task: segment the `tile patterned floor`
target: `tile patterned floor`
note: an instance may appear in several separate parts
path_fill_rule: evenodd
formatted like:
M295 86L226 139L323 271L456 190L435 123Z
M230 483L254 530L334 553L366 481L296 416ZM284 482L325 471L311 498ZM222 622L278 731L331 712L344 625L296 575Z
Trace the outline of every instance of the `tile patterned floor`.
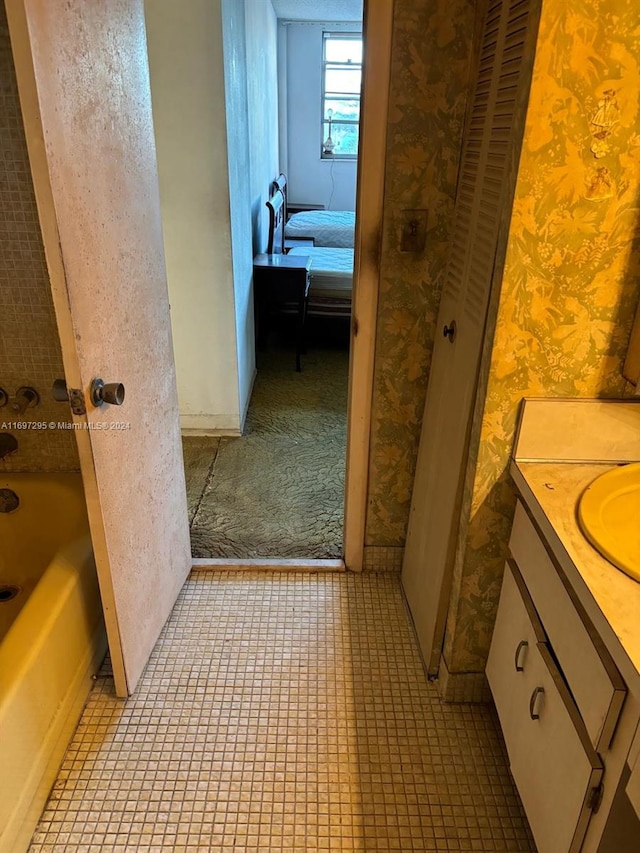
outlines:
M191 575L155 650L135 697L125 702L115 699L108 671L98 680L35 834L29 853L111 853L129 851L192 853L197 851L294 853L312 851L421 851L504 851L526 853L535 849L506 765L503 745L491 707L444 705L424 676L397 577L390 575L216 573Z

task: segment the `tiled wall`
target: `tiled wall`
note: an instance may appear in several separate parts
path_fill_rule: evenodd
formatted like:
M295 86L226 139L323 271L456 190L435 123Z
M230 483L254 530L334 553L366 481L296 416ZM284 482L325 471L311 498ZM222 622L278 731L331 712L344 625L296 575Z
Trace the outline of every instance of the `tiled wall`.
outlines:
M14 420L43 421L70 421L68 405L53 402L50 391L54 380L63 376L62 361L24 134L4 4L0 4L0 385L11 397L19 386L33 386L40 392L42 403L22 417L14 415L8 405L0 409L0 432L11 431L16 435L20 446L15 454L0 461L0 471L61 471L79 469L74 434L60 430L8 430L1 425Z
M366 546L397 550L395 564L401 560L405 536L440 293L446 265L449 233L452 219L473 41L476 3L472 0L436 0L426 3L415 0L395 0L394 19L381 273L375 367L369 497L366 537ZM427 248L419 254L399 252L401 212L404 208L428 210Z
M523 396L618 397L632 392L621 374L639 294L640 254L637 201L640 196L640 138L638 131L640 76L639 54L640 8L636 0L584 0L579 7L562 0L544 1L495 336L481 396L484 402L477 413L477 462L467 473L466 498L470 513L468 533L459 548L445 643L445 657L450 673L483 671L495 617L515 499L507 472L519 402Z
M367 546L364 548L363 565L363 571L391 573L399 574L402 569L402 563L404 551L403 547Z

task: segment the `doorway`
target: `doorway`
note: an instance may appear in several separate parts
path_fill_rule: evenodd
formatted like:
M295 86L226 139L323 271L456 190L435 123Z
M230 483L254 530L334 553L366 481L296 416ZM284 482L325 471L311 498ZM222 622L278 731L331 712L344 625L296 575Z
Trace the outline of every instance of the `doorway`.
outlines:
M258 445L260 436L253 434L238 439L234 436L209 434L205 436L196 436L190 435L188 439L194 447L193 452L187 453L187 477L193 476L194 490L195 495L193 499L191 508L192 520L206 519L205 523L201 529L207 539L209 523L213 516L207 512L207 493L211 494L211 487L215 477L215 466L224 461L223 456L229 456L229 450L234 458L226 464L228 474L231 469L236 472L243 467L239 463L243 461L243 453L235 449L234 445L241 444L247 437L254 440L254 444ZM256 217L256 206L259 214L265 212L264 205L264 198L260 198L257 202L252 194L247 205L243 203L243 190L242 175L238 181L238 173L234 174L234 169L230 165L229 172L229 181L231 216L230 221L230 231L229 235L232 245L241 243L246 237L248 231L244 215L249 208L253 215L253 220L250 224L251 234L251 245L248 254L245 247L243 261L234 267L233 272L246 273L248 257L249 265L255 250L257 241L264 237L260 214ZM366 470L366 462L363 458L362 451L366 449L368 442L368 424L366 417L359 417L357 431L360 433L357 440L357 455L359 459L361 472L357 479L347 477L347 499L344 514L346 518L346 524L344 550L341 542L333 542L333 550L309 552L298 552L297 556L320 557L340 557L349 551L349 530L357 530L361 534L364 528L364 518L359 519L356 511L352 518L352 524L349 523L350 507L353 514L355 508L363 514L364 510L364 501L362 493L366 488L366 479L362 480L362 472ZM375 320L375 308L372 312L368 306L375 303L375 299L371 298L373 276L369 278L368 293L366 286L363 293L356 294L356 302L360 296L361 304L363 294L367 303L365 311L361 311L359 316L355 309L352 316L358 317L358 333L360 337L359 344L366 343L366 347L359 346L361 356L367 347L372 347L373 337L372 331ZM262 445L259 449L263 456L270 456L276 466L280 468L280 474L286 474L291 462L291 455L280 447L280 452L273 445L269 448L266 438L263 438ZM244 491L250 496L252 491L260 494L260 489L252 489L251 474L242 477L241 481L244 485L244 489L238 489L233 486L233 479L225 475L221 478L218 478L218 482L224 485L227 491L232 493L234 499L239 498L239 491ZM296 377L292 369L293 362L286 366L287 380L304 379L311 380L314 366L313 359L313 352L309 351L303 358L303 373ZM243 511L234 514L237 528L255 527L255 515L245 502ZM329 393L331 407L341 394L346 403L348 378L347 373L347 360L345 356L343 366L341 393ZM327 174L332 175L334 182L338 173L337 166L341 167L346 164L335 161L330 163L326 162L320 162L320 166L324 168ZM349 339L355 344L355 336L352 332L348 323L343 323L339 335L334 337L341 335L343 341L348 343ZM359 398L358 403L369 403L371 382L369 377L368 383L369 387L369 393L363 392L364 386L359 382L356 394ZM307 519L314 514L313 495L305 510L301 513L289 513L289 517L297 515ZM269 556L268 552L261 552L263 545L250 552L236 555L241 559L262 556ZM340 505L336 504L333 509L334 520L338 529L342 527L343 511ZM313 325L318 329L322 329L321 337L324 337L323 344L327 343L327 336L324 332L326 325L319 322L317 324L310 324L309 344L313 343ZM361 542L350 550L355 553L348 564L357 568L360 561L356 553L363 551ZM342 454L344 454L344 448L347 442L347 432L346 415L343 408L342 441ZM375 248L371 255L376 256L378 248L377 244L379 228L374 226L375 230L371 230L368 235L370 242L376 241ZM206 446L207 442L214 447L209 456L208 462L202 463L201 449ZM194 553L199 558L211 553L202 549L202 542L195 542ZM388 29L387 38L390 42L390 21L391 13L387 10L386 19L383 11L381 20ZM254 387L252 399L255 399L259 388L261 368L260 361L263 357L261 353L258 353L259 372L256 386ZM295 186L291 180L289 200L300 201L300 194L295 190ZM358 347L354 345L352 355L351 370L357 372L357 353ZM340 500L345 488L342 481L337 489L334 480L333 485L333 492ZM380 189L379 196L376 200L377 204L373 208L374 217L377 213L379 219L381 212L381 200L382 194ZM283 162L288 164L288 160L278 159L278 170L272 166L268 174L272 180L280 167ZM179 341L176 341L176 362L178 366L178 377L180 389L180 364ZM316 414L322 424L327 420L326 415L327 409L320 408ZM322 25L317 23L313 24L308 22L299 25L309 31L313 26L322 31ZM370 372L373 358L371 353L364 364L365 372ZM313 443L314 435L318 430L312 426L308 430L310 447ZM332 202L331 195L336 195L335 185L324 202L325 206L329 206ZM174 305L173 295L171 299L174 318L178 316L180 305ZM234 202L242 207L238 215L234 217L233 206ZM269 501L258 498L258 506L263 507L268 507ZM374 176L374 183L382 180L382 169ZM246 392L247 381L241 377L235 384L241 386L244 380L244 391ZM361 157L366 150L367 137L362 140ZM384 60L377 65L375 70L376 74L380 68L384 69L386 63ZM385 131L386 112L380 127L383 135ZM383 148L374 140L372 145L370 139L369 148ZM321 474L315 477L316 483L328 479ZM365 11L370 17L382 14L377 11ZM231 556L228 551L218 552L218 557ZM224 40L224 33L221 34L221 42L224 47L229 47ZM243 425L239 422L236 435L240 433ZM350 483L352 496L351 503L349 501L349 485ZM369 327L366 321L366 313L372 323ZM353 500L353 495L359 491L357 502ZM252 413L248 419L250 429L252 425ZM322 128L323 134L327 132L326 122ZM160 163L161 185L162 191L162 163ZM161 162L162 151L159 144L159 158ZM290 400L296 396L285 392ZM359 291L363 291L362 284L359 278ZM362 127L366 122L366 117L363 113ZM359 228L361 241L364 228ZM270 348L270 355L275 354L275 348ZM379 99L375 109L380 110L380 101ZM205 305L199 314L206 314ZM282 318L283 327L286 327L286 318ZM381 86L378 90L386 91L386 86ZM152 91L153 89L153 62L152 64ZM155 92L154 94L154 112L156 107ZM366 209L371 212L372 208L369 204ZM166 227L165 229L165 243L167 243ZM298 477L294 474L292 478L298 481ZM367 35L375 35L375 30ZM286 552L278 556L288 556ZM374 281L377 287L377 274ZM287 359L285 351L282 358ZM368 191L371 196L371 184ZM274 540L278 537L266 537ZM149 57L153 58L151 49ZM316 125L320 124L316 117ZM168 251L168 267L170 260ZM353 391L352 393L352 409L353 407ZM378 220L375 226L380 226ZM336 352L331 352L333 358ZM267 398L274 396L266 394ZM170 290L171 288L171 274L170 276ZM335 439L335 432L331 439ZM376 165L380 166L379 159ZM232 267L235 262L232 258ZM251 397L250 388L248 397ZM267 184L266 179L262 184ZM152 41L149 47L153 47ZM248 99L251 100L251 92ZM248 128L251 129L251 121ZM278 155L282 157L282 151ZM356 255L360 254L356 249ZM356 384L352 382L352 388ZM239 409L242 410L242 402ZM209 432L216 432L216 429ZM226 477L226 484L223 478ZM324 27L325 31L328 25Z

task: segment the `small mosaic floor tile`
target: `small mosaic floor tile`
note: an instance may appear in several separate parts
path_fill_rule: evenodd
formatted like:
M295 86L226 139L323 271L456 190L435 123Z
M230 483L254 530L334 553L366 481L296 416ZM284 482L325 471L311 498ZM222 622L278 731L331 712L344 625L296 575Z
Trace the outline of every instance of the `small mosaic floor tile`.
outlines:
M31 843L30 853L202 853L291 853L361 851L374 853L462 851L525 853L536 850L509 772L503 743L492 706L445 704L426 680L397 576L391 574L202 572L191 575L154 651L134 697L124 701L115 698L108 664L102 669Z

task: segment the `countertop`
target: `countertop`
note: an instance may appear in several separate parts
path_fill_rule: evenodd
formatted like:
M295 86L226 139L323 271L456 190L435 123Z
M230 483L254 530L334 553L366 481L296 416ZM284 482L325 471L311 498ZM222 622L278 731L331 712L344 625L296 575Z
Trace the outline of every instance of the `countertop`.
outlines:
M586 539L579 528L576 510L581 495L587 486L601 474L616 466L609 464L522 462L513 462L511 472L516 484L529 506L533 497L541 510L547 523L551 527L584 587L575 589L585 606L589 604L583 597L588 594L615 636L622 651L637 673L640 674L640 583L629 577L606 560ZM552 532L543 529L546 538L552 538Z
M559 398L524 399L511 469L513 480L583 605L626 679L632 679L640 692L640 583L619 570L599 553L582 534L577 517L578 502L583 492L597 477L618 465L640 460L640 399L614 401Z

